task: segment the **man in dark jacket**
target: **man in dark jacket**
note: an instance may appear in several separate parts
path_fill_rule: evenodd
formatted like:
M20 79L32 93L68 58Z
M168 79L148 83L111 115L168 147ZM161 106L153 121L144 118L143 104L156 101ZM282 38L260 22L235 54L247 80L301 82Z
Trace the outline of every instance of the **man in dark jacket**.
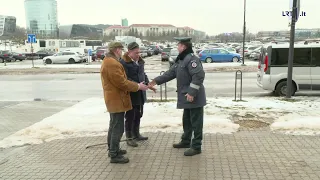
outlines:
M126 112L125 117L126 119L125 124L125 128L127 140L127 144L133 147L137 147L138 145L135 141L148 140L148 137L143 137L140 133L140 121L143 114L143 106L146 101L146 91L138 91L136 92L132 92L130 93L133 109ZM136 42L128 43L128 52L124 54L120 62L123 66L126 72L128 80L130 80L138 83L145 82L145 84L149 84L149 79L145 73L144 68L145 61L140 57L140 50L139 46ZM152 89L155 91L155 89L151 88Z
M203 136L203 121L204 107L206 104L206 100L205 89L203 83L205 77L205 73L203 69L202 65L198 57L193 54L191 38L175 38L179 41L178 48L179 54L176 59L174 64L171 66L169 70L162 75L156 77L153 81L149 83L149 87L152 87L157 84L158 85L165 83L172 80L176 78L177 80L177 96L178 94L177 107L179 109L184 109L183 114L183 130L184 132L179 143L173 145L174 148L189 148L184 153L185 156L192 156L201 153L201 148ZM192 140L191 140L193 132L194 136Z

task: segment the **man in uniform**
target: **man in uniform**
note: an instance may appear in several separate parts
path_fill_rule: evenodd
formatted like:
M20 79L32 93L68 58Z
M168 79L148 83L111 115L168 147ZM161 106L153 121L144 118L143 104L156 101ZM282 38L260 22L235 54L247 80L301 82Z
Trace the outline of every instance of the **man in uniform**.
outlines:
M205 89L203 83L205 77L205 73L203 69L202 65L198 57L193 54L191 38L174 38L179 41L178 46L179 55L175 61L174 65L167 71L164 74L157 77L148 85L151 87L162 84L177 78L177 94L178 98L177 103L177 109L184 109L183 114L183 134L179 143L173 145L174 148L189 148L184 153L185 156L192 156L201 153L201 148L203 136L203 121L204 107L206 104L206 100ZM193 132L194 136L192 140L191 140Z

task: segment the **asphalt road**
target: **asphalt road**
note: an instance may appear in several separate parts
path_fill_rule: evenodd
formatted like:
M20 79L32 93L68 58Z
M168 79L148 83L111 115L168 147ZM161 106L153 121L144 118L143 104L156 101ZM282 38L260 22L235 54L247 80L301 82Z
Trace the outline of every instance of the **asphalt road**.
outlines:
M0 91L0 97L1 101L27 101L36 99L49 100L81 100L92 97L102 97L102 91L100 78L100 74L47 74L45 75L5 75L1 76L0 81L1 86ZM205 85L207 94L208 97L223 96L234 96L234 92L235 80L234 73L206 73ZM244 96L261 96L270 94L270 92L260 89L256 84L256 73L243 73L243 92ZM176 81L174 80L167 84L168 97L176 97ZM149 90L148 97L160 97L159 91L155 94ZM158 73L148 73L149 78L151 79L158 75Z

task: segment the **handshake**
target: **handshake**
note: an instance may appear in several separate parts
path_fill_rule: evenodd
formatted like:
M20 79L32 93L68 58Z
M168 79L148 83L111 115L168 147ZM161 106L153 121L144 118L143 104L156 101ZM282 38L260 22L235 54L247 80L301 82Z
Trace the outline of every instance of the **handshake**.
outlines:
M145 82L141 82L137 85L139 85L139 90L141 90L145 91L149 89L153 91L155 94L156 92L156 88L153 87L156 85L155 81L153 81L148 84L150 85L146 85Z

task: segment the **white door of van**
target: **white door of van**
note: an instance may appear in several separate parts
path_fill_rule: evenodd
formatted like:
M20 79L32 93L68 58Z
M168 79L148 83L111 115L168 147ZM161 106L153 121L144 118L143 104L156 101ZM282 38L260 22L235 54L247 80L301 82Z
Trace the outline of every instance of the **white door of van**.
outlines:
M310 91L311 89L312 84L311 77L311 48L294 48L293 68L293 72L292 77L301 91ZM270 73L271 79L273 79L277 81L275 83L282 78L287 78L288 62L289 48L273 48L272 51L272 57L270 69Z
M320 90L320 47L316 47L318 48L312 48L312 63L311 72L312 86L312 90Z
M309 91L312 89L311 70L311 48L309 47L305 48L294 48L294 53L293 66L294 64L293 71L293 76L295 79L299 87L299 90L304 91Z

